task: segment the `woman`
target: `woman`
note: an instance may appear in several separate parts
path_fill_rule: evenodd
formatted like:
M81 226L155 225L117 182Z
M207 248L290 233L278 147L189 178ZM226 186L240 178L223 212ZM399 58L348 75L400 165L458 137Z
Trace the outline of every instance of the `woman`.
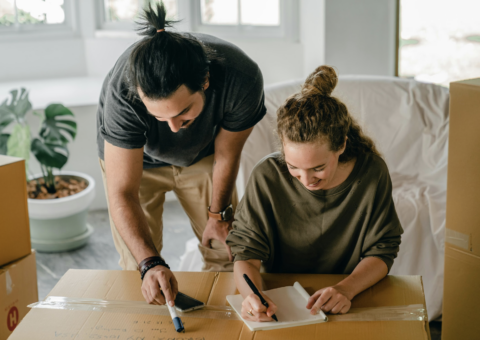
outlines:
M287 273L350 274L345 279L334 286L321 289L312 296L306 306L315 315L319 309L332 313L346 313L350 308L353 297L376 283L388 274L399 249L400 236L403 232L397 216L392 198L392 187L388 169L371 139L365 136L342 102L331 94L337 83L336 72L329 66L320 66L307 79L300 93L293 95L279 109L277 115L277 132L282 145L281 152L269 155L258 163L249 180L244 198L237 208L232 230L226 240L235 258L234 272L237 287L245 299L242 308L242 317L254 321L271 321L276 309L275 302L264 296L270 307L266 309L244 281L243 274L247 274L257 287L262 287L260 272L261 264L266 272Z

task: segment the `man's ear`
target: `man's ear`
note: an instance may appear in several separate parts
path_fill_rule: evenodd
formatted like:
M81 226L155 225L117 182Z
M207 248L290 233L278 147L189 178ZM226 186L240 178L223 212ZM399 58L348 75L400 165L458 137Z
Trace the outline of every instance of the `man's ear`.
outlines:
M204 83L202 88L203 90L204 91L208 89L210 83L209 82L209 73L206 74L208 75L206 75Z

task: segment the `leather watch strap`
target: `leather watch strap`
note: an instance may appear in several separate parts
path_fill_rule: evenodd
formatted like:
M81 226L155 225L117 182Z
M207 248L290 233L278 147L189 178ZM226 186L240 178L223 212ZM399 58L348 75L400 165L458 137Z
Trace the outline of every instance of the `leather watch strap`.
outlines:
M221 212L217 213L214 213L210 211L210 206L208 209L208 215L210 218L214 218L214 219L222 221L223 220L222 217Z

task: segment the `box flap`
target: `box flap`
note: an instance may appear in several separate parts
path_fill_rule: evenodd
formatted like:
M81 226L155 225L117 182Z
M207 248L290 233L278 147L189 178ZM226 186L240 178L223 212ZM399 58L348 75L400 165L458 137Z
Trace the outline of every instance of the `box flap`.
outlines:
M1 228L0 247L0 266L15 261L31 253L31 247L29 221L27 199L26 175L25 170L25 163L23 159L0 155L0 169L0 177L2 180L2 185L0 191L0 224Z
M140 288L142 282L138 271L131 271L111 270L107 271L101 270L84 270L70 269L59 281L47 296L59 296L75 298L86 298L110 300L131 301L145 301ZM175 276L179 284L179 290L188 295L205 303L207 302L214 280L216 274L211 272L175 272Z
M87 339L188 339L216 340L231 339L245 340L329 338L329 340L342 339L428 339L428 323L419 321L328 322L323 324L268 331L252 332L239 320L184 317L182 320L188 333L182 334L176 333L169 316L115 312L74 310L32 309L12 335L9 340L26 339L51 339L64 338ZM49 295L76 298L91 298L113 300L144 301L140 288L141 283L138 272L132 271L113 271L69 270ZM388 277L367 292L355 302L359 306L372 306L394 304L424 304L422 283L419 277ZM182 272L177 272L176 275L181 291L211 305L225 305L226 295L236 291L232 273ZM332 285L344 278L344 275L297 275L263 274L264 280L272 288L290 285L296 280L313 290L326 285Z
M451 85L454 84L460 84L476 86L480 87L480 78L476 78L472 79L462 80L460 81L452 82Z
M387 276L377 284L356 296L352 302L352 308L380 307L385 306L397 306L417 304L425 304L424 298L423 285L420 276ZM292 285L297 281L301 284L310 295L322 288L334 285L344 279L348 275L326 275L304 274L261 274L267 289L272 289ZM215 282L209 299L207 304L214 305L226 305L225 295L238 294L235 284L233 273L222 272L218 274L218 277Z
M0 155L0 166L2 166L10 164L17 162L23 162L25 161L21 158L9 156L4 155Z
M27 305L38 301L37 281L36 270L35 252L31 252L31 254L6 266L0 268L0 339L6 339L29 311Z
M480 202L480 181L478 175L480 171L480 154L477 149L480 144L480 134L478 130L480 123L480 78L450 83L450 107L448 173L447 189L446 242L450 245L480 257L480 214L478 214L478 202Z

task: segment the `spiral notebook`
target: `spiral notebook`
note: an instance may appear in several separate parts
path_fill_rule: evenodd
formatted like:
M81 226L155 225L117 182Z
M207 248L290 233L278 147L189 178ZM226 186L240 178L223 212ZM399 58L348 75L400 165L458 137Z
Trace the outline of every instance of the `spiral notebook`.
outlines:
M278 307L276 314L279 321L263 322L258 322L248 321L242 318L245 324L253 331L278 329L319 323L327 321L327 316L321 311L316 315L311 315L310 310L305 307L310 296L302 286L297 281L293 286L289 286L270 290L264 292ZM227 296L227 300L231 306L241 318L241 312L243 297L240 295L231 295Z

